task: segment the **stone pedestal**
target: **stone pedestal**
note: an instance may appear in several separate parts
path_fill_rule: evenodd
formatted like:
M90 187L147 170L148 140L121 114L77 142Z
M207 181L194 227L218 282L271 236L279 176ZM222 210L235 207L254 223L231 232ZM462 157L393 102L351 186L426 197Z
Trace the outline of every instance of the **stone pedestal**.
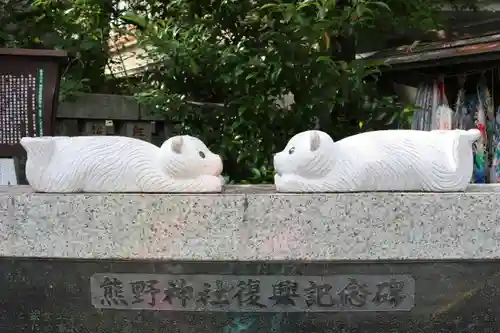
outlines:
M0 185L18 185L18 183L14 158L0 158Z
M500 199L497 186L475 186L465 193L427 193L277 194L269 187L229 187L225 193L204 195L136 194L77 194L65 195L32 193L29 187L0 187L0 284L0 318L9 331L72 332L260 332L496 332L500 330L500 264L494 260L500 256L500 230L497 226ZM238 305L240 283L253 279L260 282L260 292L246 290L243 299L258 301L266 307ZM208 301L217 301L230 294L230 304L222 311L199 303L206 284ZM217 281L234 282L232 292L222 295ZM178 283L182 277L191 288L181 289ZM286 301L291 294L294 305L273 304Z

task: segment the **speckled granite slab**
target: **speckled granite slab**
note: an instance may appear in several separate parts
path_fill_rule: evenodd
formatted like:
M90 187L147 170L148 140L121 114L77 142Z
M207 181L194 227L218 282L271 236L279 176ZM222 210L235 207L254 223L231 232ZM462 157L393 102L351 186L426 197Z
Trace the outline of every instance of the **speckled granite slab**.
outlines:
M465 193L392 193L312 194L276 194L271 187L231 187L223 194L201 194L181 195L159 194L48 194L33 193L29 187L0 187L0 256L112 259L215 260L326 260L433 259L500 259L500 195L498 186L474 186Z

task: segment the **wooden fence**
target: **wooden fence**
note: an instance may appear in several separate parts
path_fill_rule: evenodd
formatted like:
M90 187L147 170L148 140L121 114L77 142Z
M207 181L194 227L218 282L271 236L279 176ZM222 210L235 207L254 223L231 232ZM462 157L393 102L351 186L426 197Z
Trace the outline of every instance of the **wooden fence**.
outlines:
M176 127L172 124L168 123L163 116L153 114L146 107L139 105L133 97L129 96L96 94L82 94L72 101L61 102L56 116L57 122L56 135L72 136L83 135L119 135L138 138L159 145L167 138L176 134Z

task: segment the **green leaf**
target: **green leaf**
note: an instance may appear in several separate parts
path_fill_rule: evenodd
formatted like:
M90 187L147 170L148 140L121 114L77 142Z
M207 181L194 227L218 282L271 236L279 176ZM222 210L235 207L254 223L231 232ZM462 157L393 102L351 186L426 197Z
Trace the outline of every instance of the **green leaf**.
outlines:
M316 58L316 62L324 62L329 64L333 62L333 61L330 56L320 56Z
M84 50L88 50L86 51L93 49L95 47L95 43L93 41L89 40L83 40L80 45L81 49Z
M397 119L398 115L397 113L394 113L385 124L386 125L392 125L395 121Z
M252 173L252 177L255 179L257 179L261 178L261 174L260 170L256 168L252 168L251 171Z
M321 20L325 18L326 14L326 9L322 6L317 6L318 12L318 18Z
M190 59L190 66L191 70L195 75L199 73L199 68L194 59Z
M303 9L312 6L310 5L315 5L315 2L313 1L304 1L300 3L296 7L298 11L302 10Z
M271 78L273 82L276 82L278 79L282 71L282 68L280 67L276 68L274 68L274 70L271 75Z
M387 115L387 113L386 112L382 112L380 113L379 113L375 119L378 121L380 121L386 117Z
M376 2L369 2L370 5L374 5L382 8L388 11L388 12L392 12L391 8L387 5L387 3L379 1L374 1Z
M373 12L366 6L362 4L358 4L356 7L356 13L359 18L362 18L369 15L369 16L373 16Z
M276 9L279 5L275 3L270 3L266 4L260 7L260 10L272 9Z
M126 22L130 24L133 24L141 28L146 28L147 26L147 21L145 17L132 13L127 13L119 17L121 20Z
M363 12L364 6L358 4L356 7L356 10L355 8L357 16L361 17L363 16Z
M325 41L325 46L326 50L329 50L331 47L331 41L329 36L327 32L326 31L323 33Z
M289 23L294 14L294 8L292 7L289 8L288 7L284 14L284 21L285 23Z
M411 105L406 105L403 109L403 113L414 113L412 112L416 111L424 110L423 107L417 105L413 105L409 104Z

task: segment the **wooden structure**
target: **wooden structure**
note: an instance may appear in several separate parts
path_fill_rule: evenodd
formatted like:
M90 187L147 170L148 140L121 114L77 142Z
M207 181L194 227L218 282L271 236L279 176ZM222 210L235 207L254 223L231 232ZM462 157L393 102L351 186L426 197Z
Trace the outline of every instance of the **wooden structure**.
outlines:
M482 61L496 60L500 54L500 32L495 34L459 40L442 42L429 43L418 46L409 52L405 52L403 48L399 48L375 52L370 58L382 61L386 65L391 66L386 70L401 70L405 68L428 67L457 64L470 63Z
M166 139L177 132L175 126L167 121L164 116L154 113L142 105L139 105L135 99L131 96L99 94L79 94L74 100L62 102L58 109L56 120L56 134L68 136L87 135L119 135L137 138L159 145Z
M382 70L386 78L394 82L400 83L412 86L416 86L421 82L423 78L441 74L445 76L454 76L464 73L477 73L499 67L498 60L500 57L500 31L492 31L492 32L470 38L439 42L427 43L420 44L410 50L405 47L394 48L370 53L368 56L360 57L367 61L372 61L382 64Z
M67 53L62 51L48 50L14 49L0 49L0 157L21 156L24 152L18 141L24 136L32 136L53 135L55 127L55 111L57 107L62 62L66 59Z

